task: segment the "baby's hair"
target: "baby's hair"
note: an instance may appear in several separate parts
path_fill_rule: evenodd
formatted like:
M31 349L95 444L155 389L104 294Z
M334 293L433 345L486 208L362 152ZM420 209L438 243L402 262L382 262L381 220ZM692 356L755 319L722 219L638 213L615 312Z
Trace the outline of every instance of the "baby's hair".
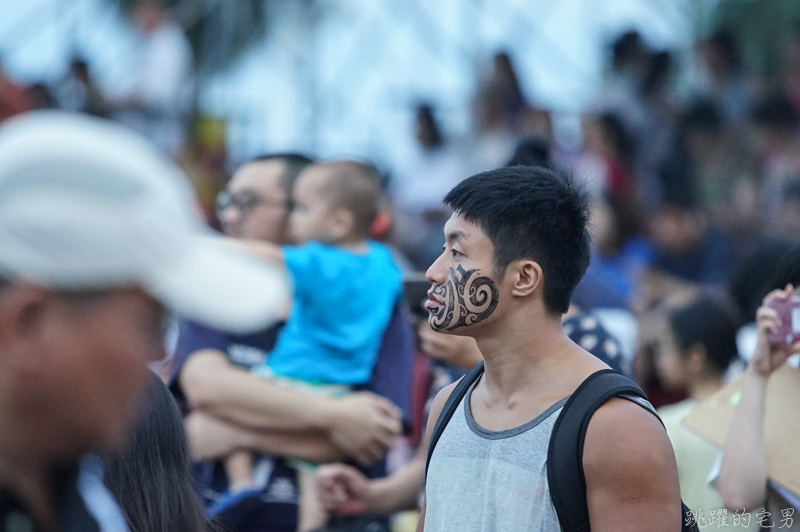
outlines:
M381 183L378 171L374 166L354 161L338 161L316 165L314 169L324 169L330 172L325 187L325 193L330 199L332 209L343 208L351 213L354 220L352 237L365 238L369 235L370 226L381 209Z

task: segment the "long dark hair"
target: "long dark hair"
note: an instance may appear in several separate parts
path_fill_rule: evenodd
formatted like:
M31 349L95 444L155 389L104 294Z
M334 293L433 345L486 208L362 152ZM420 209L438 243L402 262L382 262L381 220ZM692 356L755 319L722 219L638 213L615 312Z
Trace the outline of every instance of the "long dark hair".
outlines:
M107 458L105 462L105 483L120 505L127 519L131 532L207 532L209 528L205 520L202 505L193 487L190 470L190 457L187 439L182 419L176 403L163 383L153 374L150 388L148 410L139 423L131 439L130 446L121 453Z

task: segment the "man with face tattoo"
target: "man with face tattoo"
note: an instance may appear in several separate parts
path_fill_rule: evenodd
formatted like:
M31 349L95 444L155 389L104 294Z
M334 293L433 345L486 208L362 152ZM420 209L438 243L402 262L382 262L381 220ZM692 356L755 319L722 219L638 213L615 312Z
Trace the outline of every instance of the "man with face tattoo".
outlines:
M586 378L608 366L571 341L562 329L561 316L568 310L572 293L588 266L590 256L587 197L570 179L546 168L516 166L479 174L463 181L446 196L444 203L455 211L445 226L445 249L426 274L432 285L426 306L430 313L429 322L437 332L474 337L485 359L485 372L469 390L442 433L430 460L418 531L457 532L508 530L556 531L561 529L548 486L546 458L553 425L566 401ZM679 531L682 520L678 479L674 455L666 433L656 417L642 405L626 398L611 398L597 410L588 425L582 459L590 524L593 532L647 530ZM427 428L429 436L455 384L443 389L434 401Z

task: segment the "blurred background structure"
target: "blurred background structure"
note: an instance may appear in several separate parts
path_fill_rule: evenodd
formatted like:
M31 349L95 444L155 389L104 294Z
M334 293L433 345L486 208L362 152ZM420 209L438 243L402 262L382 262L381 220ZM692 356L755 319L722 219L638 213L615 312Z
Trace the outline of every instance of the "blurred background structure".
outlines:
M453 0L434 2L303 0L253 0L230 2L207 0L173 0L162 3L171 8L172 20L186 32L194 54L196 88L192 105L194 113L225 121L228 150L234 164L267 149L304 149L325 156L355 154L368 157L395 168L415 152L414 140L406 133L413 128L414 104L422 99L436 106L446 131L452 135L468 135L472 127L471 104L481 79L490 75L492 53L505 49L513 59L526 100L556 112L556 124L575 134L577 113L585 109L602 83L606 44L626 29L637 29L652 46L688 56L694 38L703 31L708 11L715 2L630 0L616 1L569 0L564 2ZM98 86L111 100L129 95L136 82L137 51L142 43L132 23L135 0L35 0L0 3L0 50L5 71L20 83L53 85L66 75L75 56L86 61Z

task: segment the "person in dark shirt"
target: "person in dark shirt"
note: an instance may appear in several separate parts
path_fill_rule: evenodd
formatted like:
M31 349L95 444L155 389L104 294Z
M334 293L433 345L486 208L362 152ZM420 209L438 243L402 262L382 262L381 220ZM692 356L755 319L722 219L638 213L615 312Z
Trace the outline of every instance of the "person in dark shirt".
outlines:
M243 448L267 457L257 461L254 475L264 485L259 504L223 516L223 524L234 530L254 530L295 531L297 524L297 482L295 472L276 457L288 457L320 462L351 458L363 466L377 464L370 474L380 475L383 469L381 459L401 428L400 420L408 409L414 334L403 309L397 307L386 330L372 377L365 390L373 393L357 393L342 399L311 397L252 376L247 370L260 365L274 344L278 328L266 329L254 335L235 335L187 321L182 321L172 371L172 387L191 410L186 422L195 460L204 462L198 469L202 494L209 504L227 489L227 480L216 459ZM218 213L223 232L235 238L258 240L281 244L291 242L286 223L291 206L290 193L295 178L310 161L295 155L274 155L260 158L240 168L234 175L220 198Z

